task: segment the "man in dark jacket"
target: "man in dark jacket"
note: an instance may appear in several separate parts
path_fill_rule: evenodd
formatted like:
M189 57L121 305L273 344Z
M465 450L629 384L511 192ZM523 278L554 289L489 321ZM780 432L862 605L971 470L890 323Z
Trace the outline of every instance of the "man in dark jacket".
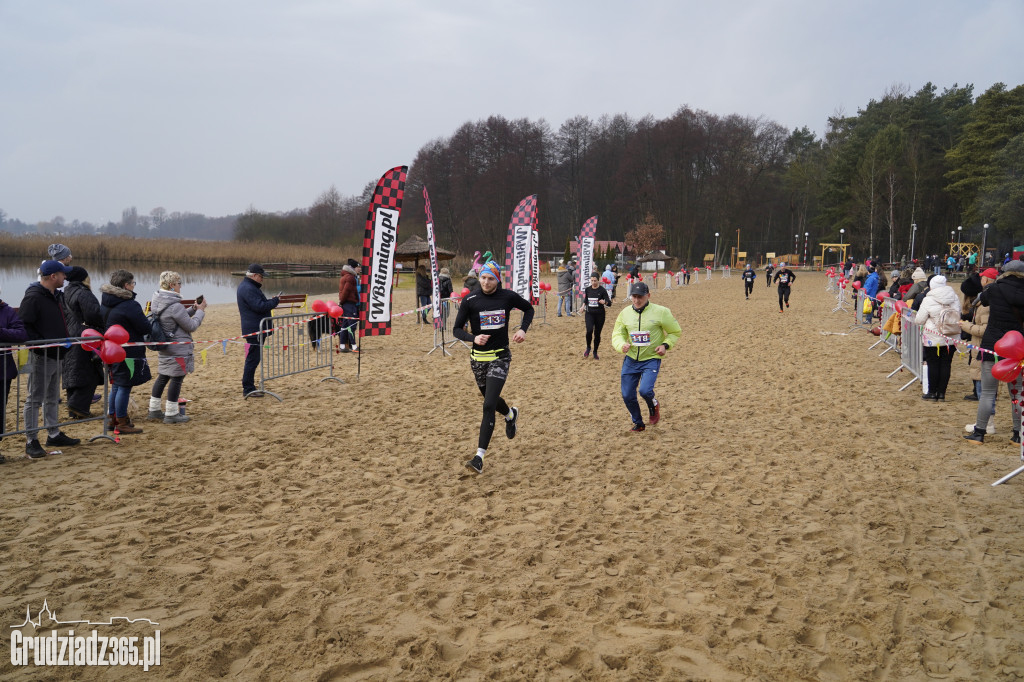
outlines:
M256 390L255 381L255 373L261 361L262 342L265 335L260 333L260 323L279 303L279 297L267 298L261 290L265 272L264 268L259 264L254 263L249 266L245 276L237 289L236 295L241 321L241 328L247 344L242 381L243 397L263 397L263 393Z
M25 403L24 414L26 433L26 455L34 460L47 455L37 439L39 410L42 405L44 425L48 432L47 446L76 446L81 440L68 437L60 431L58 409L61 367L61 345L30 351L30 375L28 379L28 396ZM72 269L55 260L48 260L41 263L39 281L28 287L21 303L18 313L24 324L28 340L61 339L67 338L68 334L61 303L62 294L58 290L64 285L66 274Z
M1024 262L1014 259L1003 266L1003 274L980 293L980 305L989 307L989 318L981 343L981 348L993 351L995 343L1010 331L1024 332ZM974 432L963 437L973 443L983 443L999 383L992 374L992 369L997 359L990 353L984 353L981 367L981 392ZM1020 443L1019 427L1021 415L1020 401L1012 400L1014 432L1011 441ZM1012 396L1018 395L1024 381L1020 377L1008 385Z

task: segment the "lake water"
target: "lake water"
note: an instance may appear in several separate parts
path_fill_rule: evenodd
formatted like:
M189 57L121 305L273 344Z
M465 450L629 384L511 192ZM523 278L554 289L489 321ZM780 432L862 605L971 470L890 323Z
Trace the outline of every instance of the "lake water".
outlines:
M136 291L140 302L143 306L158 288L159 274L168 269L179 272L183 277L182 298L193 299L202 294L210 304L236 302L235 291L242 277L231 275L231 270L243 270L244 266L225 266L209 268L178 265L167 267L159 267L154 264L143 265L110 261L99 264L80 262L76 259L72 264L82 266L89 272L92 292L100 299L99 286L108 281L110 273L122 267L133 273L137 282ZM27 287L37 280L39 260L23 258L0 258L0 299L17 308ZM338 289L338 279L334 277L289 277L285 278L266 278L263 288L268 297L276 295L280 291L287 294L297 294L301 293L318 295L336 293Z

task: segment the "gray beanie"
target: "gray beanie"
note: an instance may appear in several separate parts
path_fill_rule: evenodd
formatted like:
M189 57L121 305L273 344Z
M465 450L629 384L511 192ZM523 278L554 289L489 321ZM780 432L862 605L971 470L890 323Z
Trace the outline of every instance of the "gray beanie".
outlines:
M72 255L71 250L66 246L62 244L51 244L47 249L50 259L59 261L67 258Z
M1012 260L1003 265L1002 270L1003 273L1010 272L1020 273L1024 273L1024 261L1018 260Z

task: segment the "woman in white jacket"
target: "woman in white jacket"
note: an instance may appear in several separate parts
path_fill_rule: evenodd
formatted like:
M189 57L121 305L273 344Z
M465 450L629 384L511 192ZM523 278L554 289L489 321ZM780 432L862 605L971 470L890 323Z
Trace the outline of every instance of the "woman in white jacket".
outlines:
M915 317L915 322L923 327L923 359L927 364L929 391L921 397L926 400L944 401L950 376L952 359L955 352L955 342L959 334L959 323L961 312L960 298L954 289L948 285L945 277L940 275L930 278L929 289Z

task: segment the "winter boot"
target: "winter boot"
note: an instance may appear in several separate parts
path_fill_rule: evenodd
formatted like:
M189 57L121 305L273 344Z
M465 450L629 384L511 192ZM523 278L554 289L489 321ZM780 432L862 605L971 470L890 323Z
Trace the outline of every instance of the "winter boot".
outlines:
M136 427L132 421L131 418L127 416L123 418L118 418L118 425L117 429L121 435L132 434L138 434L143 433L143 429Z
M1012 434L1011 441L1011 442L1020 444L1021 440L1020 433L1018 430L1014 430Z
M151 396L150 399L149 408L147 418L150 420L163 420L164 414L160 409L161 398Z
M181 414L179 405L175 400L174 402L167 400L163 419L163 423L168 424L174 424L189 422L191 417Z

